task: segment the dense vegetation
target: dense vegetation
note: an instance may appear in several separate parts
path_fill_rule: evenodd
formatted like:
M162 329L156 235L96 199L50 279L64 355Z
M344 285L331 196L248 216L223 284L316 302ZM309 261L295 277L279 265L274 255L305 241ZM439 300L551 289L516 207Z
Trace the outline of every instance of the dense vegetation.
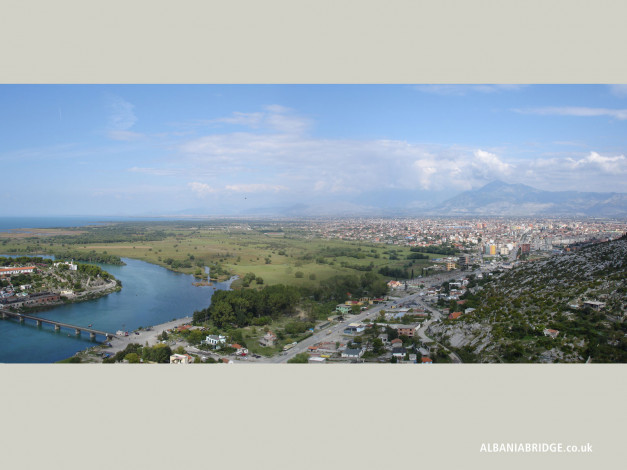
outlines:
M64 250L52 250L50 254L53 254L57 260L68 260L81 261L91 263L97 263L117 265L124 265L125 263L121 260L119 256L109 254L106 252L98 253L94 250L87 252Z
M294 308L300 299L300 293L298 289L291 286L276 285L266 287L260 291L252 290L226 291L218 291L213 294L211 307L194 313L193 317L194 323L198 323L210 320L217 327L235 326L240 327L252 324L266 324L271 319L275 319L281 316L293 313Z
M153 347L143 346L137 343L128 344L124 350L118 352L112 357L103 359L103 363L110 363L121 362L126 360L130 363L138 363L140 358L145 362L168 363L172 354L171 348L167 345L159 344Z
M403 270L408 276L412 269L421 270L431 266L430 255L411 252L408 246L312 237L308 222L296 221L265 222L224 220L205 221L130 222L66 229L53 229L26 237L23 233L1 239L2 251L15 254L42 253L55 255L59 259L71 259L93 263L123 264L120 258L127 257L141 260L206 279L204 267L210 267L212 279L225 280L234 275L244 278L249 272L248 287L259 289L264 285L282 284L303 287L318 287L321 282L335 277L373 273L378 276L389 276L384 269Z
M248 289L228 291L218 291L213 294L211 306L206 309L195 312L193 316L194 323L198 324L208 322L219 328L232 327L240 328L251 325L259 326L268 324L272 321L282 317L294 315L298 306L307 305L307 310L311 312L313 317L317 316L312 301L322 307L322 317L329 314L337 303L353 298L359 298L365 296L383 296L387 291L387 284L373 273L367 273L360 277L356 276L337 277L321 282L319 287L313 289L302 287L280 285L266 286L259 290ZM289 334L303 333L308 326L299 331L289 331L289 326L285 328ZM334 307L329 308L328 303Z
M35 264L42 264L51 265L54 260L38 257L20 256L15 258L5 257L0 257L0 266L30 265Z
M455 248L441 245L443 246L414 247L410 248L410 252L418 252L427 253L440 254L448 256L455 256L458 251Z

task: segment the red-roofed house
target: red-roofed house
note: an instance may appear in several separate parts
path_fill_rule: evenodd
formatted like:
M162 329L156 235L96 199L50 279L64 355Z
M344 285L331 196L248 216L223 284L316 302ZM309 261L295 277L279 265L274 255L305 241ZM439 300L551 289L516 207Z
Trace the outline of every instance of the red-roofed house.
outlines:
M248 350L242 346L236 343L234 343L230 346L235 349L236 349L235 354L238 355L246 355L248 354Z
M422 357L421 359L421 363L424 364L432 364L433 362L433 360L428 357Z
M268 331L259 341L259 345L266 347L272 347L276 344L277 338L277 337L272 331Z
M455 319L459 318L462 314L462 312L460 311L456 312L453 312L449 314L448 319Z
M188 364L192 362L192 357L188 354L174 354L170 356L170 363L173 364Z
M544 329L543 332L545 336L549 336L554 339L559 335L559 330L549 329Z
M12 275L17 274L32 273L36 269L35 266L30 266L28 267L18 267L0 268L0 275Z

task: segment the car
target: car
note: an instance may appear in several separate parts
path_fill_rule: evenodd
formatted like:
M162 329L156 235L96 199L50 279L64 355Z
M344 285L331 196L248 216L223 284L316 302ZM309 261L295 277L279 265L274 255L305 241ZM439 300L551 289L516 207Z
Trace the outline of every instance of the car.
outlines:
M136 334L134 335L138 335L141 333L137 332L133 332Z

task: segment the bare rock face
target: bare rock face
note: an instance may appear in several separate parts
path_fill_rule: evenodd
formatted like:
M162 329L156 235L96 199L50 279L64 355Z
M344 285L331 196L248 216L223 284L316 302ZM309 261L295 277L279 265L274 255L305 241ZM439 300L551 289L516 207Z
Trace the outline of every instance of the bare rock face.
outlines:
M463 315L455 320L446 320L431 327L434 337L453 348L461 348L477 362L627 362L627 236L620 239L588 246L577 251L523 264L490 279L481 280L483 289L471 291L479 305L472 313ZM547 334L547 330L559 331L555 337Z

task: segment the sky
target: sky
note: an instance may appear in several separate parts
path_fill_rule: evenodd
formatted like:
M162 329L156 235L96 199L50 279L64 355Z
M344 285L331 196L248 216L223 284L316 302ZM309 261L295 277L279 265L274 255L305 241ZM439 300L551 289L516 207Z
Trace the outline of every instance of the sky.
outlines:
M251 215L309 208L312 214L350 213L377 208L423 208L497 179L553 191L627 192L627 85L0 85L0 216L80 215L139 216L174 215Z

